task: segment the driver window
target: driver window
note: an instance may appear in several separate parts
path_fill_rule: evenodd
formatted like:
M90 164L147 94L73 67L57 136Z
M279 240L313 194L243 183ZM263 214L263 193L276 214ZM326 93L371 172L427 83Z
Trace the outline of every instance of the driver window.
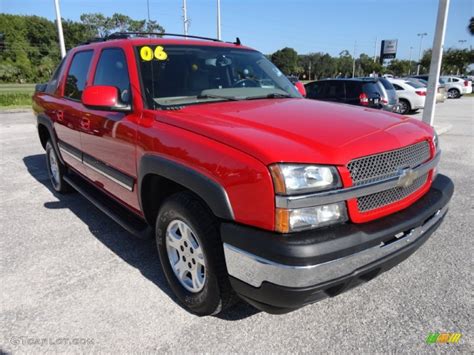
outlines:
M119 91L119 96L123 104L128 104L131 102L130 89L130 83L126 59L123 50L119 48L109 48L102 51L97 67L94 79L94 85L115 86Z

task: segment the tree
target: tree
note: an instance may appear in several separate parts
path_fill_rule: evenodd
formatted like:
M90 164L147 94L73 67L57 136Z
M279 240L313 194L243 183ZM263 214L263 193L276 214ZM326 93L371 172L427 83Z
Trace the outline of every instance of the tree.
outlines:
M474 63L474 50L450 48L443 53L443 59L442 63L441 72L447 74L462 74L466 73L467 69L470 65ZM421 73L428 73L430 65L431 59L431 50L426 50L420 62L421 64Z
M382 66L377 60L374 62L373 58L368 55L364 53L363 53L359 55L359 59L356 61L356 65L359 69L358 74L361 76L367 76L374 72L379 74L382 70Z
M300 55L298 58L298 65L302 68L304 73L308 73L308 80L319 79L333 76L336 70L336 66L335 59L326 53L312 53L305 55Z
M352 75L353 63L353 58L348 50L344 50L340 52L339 56L336 60L336 66L337 76L340 77L351 77Z
M464 74L466 71L468 66L474 62L474 50L462 49L456 49L450 48L444 53L442 66L444 72L456 74Z
M404 76L408 74L408 73L411 69L411 62L408 60L401 60L393 59L390 63L387 68L393 75L398 76Z
M106 17L99 13L90 13L86 14L82 14L80 18L82 22L95 37L105 37L115 32L164 32L164 28L155 21L151 20L150 21L144 20L135 20L126 15L118 13L114 13L111 17Z
M80 17L81 22L97 37L104 37L110 34L111 28L112 30L112 25L109 18L99 13L88 13L86 14L82 14Z
M298 65L298 55L296 51L291 48L286 47L280 50L279 50L272 54L271 61L286 75L295 74L302 71Z
M471 17L470 22L468 27L468 31L469 31L471 35L474 35L474 17Z
M27 16L0 14L0 82L43 82L48 80L60 60L60 53L55 22L36 16ZM63 28L66 48L70 49L92 38L109 34L115 31L142 31L164 32L163 28L155 21L135 20L126 15L115 14L110 17L106 17L101 14L82 14L81 21L63 20Z

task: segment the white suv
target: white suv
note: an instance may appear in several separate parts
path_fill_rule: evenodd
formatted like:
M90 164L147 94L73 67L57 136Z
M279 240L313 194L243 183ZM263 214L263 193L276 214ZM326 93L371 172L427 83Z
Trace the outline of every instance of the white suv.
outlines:
M472 93L472 82L468 80L464 80L464 79L452 76L441 76L440 79L445 85L448 97L449 98L459 98L463 95Z
M389 78L388 80L391 82L395 89L399 99L400 111L401 114L405 114L416 111L424 108L426 96L426 87L420 83L402 79L393 79Z

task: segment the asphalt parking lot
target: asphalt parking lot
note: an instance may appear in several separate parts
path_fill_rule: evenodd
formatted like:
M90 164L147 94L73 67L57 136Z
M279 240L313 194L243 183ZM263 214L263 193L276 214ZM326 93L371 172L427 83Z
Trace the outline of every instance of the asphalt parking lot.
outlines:
M1 334L0 353L75 352L125 352L136 351L193 353L198 352L220 353L225 352L311 352L376 353L385 352L473 352L473 237L474 113L474 96L437 104L437 123L443 126L452 125L451 130L439 137L443 154L440 171L450 176L455 182L456 190L449 213L444 223L422 248L407 260L390 271L354 290L283 316L268 315L242 304L221 316L201 318L188 314L175 303L161 273L153 241L136 240L78 194L56 196L49 186L43 150L37 137L34 118L31 112L0 113L1 180L0 189L0 221L1 291L0 314ZM463 334L459 344L426 344L425 339L431 332L459 332Z

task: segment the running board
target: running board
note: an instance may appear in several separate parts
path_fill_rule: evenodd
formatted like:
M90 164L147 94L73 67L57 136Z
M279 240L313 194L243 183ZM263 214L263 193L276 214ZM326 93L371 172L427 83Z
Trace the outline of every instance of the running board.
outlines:
M64 180L83 196L114 221L130 233L135 236L141 239L149 239L153 237L153 232L151 227L143 220L98 189L93 186L82 178L72 173L72 174L64 176Z

